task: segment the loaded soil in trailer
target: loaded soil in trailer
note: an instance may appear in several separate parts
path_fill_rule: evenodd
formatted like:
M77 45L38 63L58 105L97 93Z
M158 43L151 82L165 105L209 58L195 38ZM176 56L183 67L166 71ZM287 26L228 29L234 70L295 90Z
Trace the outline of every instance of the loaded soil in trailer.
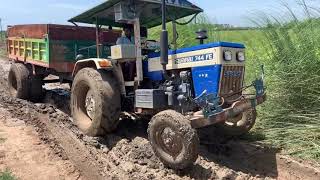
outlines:
M0 144L0 171L9 168L13 174L21 179L43 179L43 177L53 177L53 179L239 179L320 179L320 168L314 164L302 161L298 161L284 155L278 150L262 144L249 142L242 140L227 139L222 137L216 138L211 129L204 129L199 132L202 143L200 149L200 155L194 166L186 170L176 172L164 167L153 153L148 141L146 129L148 121L133 121L122 118L117 131L104 137L92 138L81 133L73 124L68 105L70 94L67 86L60 86L52 84L45 86L47 90L45 102L37 104L12 98L8 95L7 78L10 62L6 60L0 60L0 135L8 139ZM17 146L16 142L23 143Z

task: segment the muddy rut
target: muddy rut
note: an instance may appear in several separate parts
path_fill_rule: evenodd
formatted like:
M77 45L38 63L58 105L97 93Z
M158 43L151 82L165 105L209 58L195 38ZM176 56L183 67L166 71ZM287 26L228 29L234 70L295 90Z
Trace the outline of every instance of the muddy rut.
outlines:
M70 116L69 102L70 94L68 90L68 86L45 86L47 89L46 97L43 103L37 104L22 100L11 98L7 92L7 75L10 65L8 61L0 59L0 106L10 112L13 117L20 119L24 119L28 125L33 126L38 133L41 140L51 148L62 159L71 161L84 178L89 179L240 179L320 179L320 172L319 167L303 162L299 162L280 154L279 150L271 148L259 143L250 143L242 140L219 138L208 128L198 132L201 140L200 151L200 155L193 167L182 171L175 171L165 168L152 151L151 147L147 139L147 129L148 121L142 120L137 120L121 119L119 126L115 132L104 137L95 138L89 137L81 133L74 125Z

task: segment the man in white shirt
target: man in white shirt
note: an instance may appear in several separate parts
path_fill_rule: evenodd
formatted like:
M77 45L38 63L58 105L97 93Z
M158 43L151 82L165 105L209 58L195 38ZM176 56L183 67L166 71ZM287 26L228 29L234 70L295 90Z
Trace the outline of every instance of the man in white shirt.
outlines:
M133 29L131 25L127 25L123 27L123 32L122 36L118 38L116 43L117 45L124 44L134 44L134 37L132 36L133 32Z
M121 37L118 38L116 43L117 45L130 44L135 44L134 41L134 37L132 36L133 32L133 27L130 25L125 25L123 28L123 32ZM136 67L135 62L127 62L123 64L122 69L123 67L124 77L125 81L133 81L135 76L136 76Z

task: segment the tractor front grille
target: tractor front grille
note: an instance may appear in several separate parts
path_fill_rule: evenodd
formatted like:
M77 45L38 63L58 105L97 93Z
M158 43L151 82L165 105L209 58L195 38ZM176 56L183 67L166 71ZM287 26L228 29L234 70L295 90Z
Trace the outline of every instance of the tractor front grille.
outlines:
M241 97L242 93L242 89L244 76L245 67L243 66L235 66L225 65L221 67L223 68L222 69L220 81L219 95L225 98L226 103L231 103L237 100Z

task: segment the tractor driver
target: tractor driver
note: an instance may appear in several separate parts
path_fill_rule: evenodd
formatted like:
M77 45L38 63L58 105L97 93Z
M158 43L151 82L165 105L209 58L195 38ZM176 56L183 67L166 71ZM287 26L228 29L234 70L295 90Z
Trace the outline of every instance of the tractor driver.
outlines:
M126 44L134 44L134 38L132 34L133 34L133 29L132 25L127 25L129 24L125 25L123 28L123 31L122 36L118 38L116 43L117 45Z
M135 44L134 42L134 38L132 34L133 34L133 26L131 25L125 25L123 28L123 32L121 37L118 38L116 43L117 45L130 44ZM131 61L132 62L127 62L122 65L122 69L124 73L124 80L127 81L134 81L134 77L136 76L136 63Z

